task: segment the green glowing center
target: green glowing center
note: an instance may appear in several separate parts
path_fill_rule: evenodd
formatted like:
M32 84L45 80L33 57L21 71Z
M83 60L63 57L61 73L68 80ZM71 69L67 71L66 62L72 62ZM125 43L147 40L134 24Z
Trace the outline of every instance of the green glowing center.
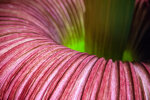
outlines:
M67 30L62 43L63 45L72 49L75 50L82 52L86 52L90 54L91 55L93 54L99 57L103 57L107 59L119 60L128 61L132 61L133 57L132 58L132 53L126 50L127 45L128 37L130 33L131 22L132 20L134 8L134 0L129 0L121 1L117 0L113 1L107 0L96 0L94 1L90 0L86 0L85 3L86 12L75 13L75 15L71 17L72 21L72 25L68 26L67 25ZM77 18L76 14L80 14Z
M85 44L84 40L80 40L80 41L72 43L68 42L69 43L65 44L65 46L74 50L82 52L85 52L84 44Z
M125 50L123 54L123 56L122 60L125 61L133 61L133 59L131 51L127 50Z

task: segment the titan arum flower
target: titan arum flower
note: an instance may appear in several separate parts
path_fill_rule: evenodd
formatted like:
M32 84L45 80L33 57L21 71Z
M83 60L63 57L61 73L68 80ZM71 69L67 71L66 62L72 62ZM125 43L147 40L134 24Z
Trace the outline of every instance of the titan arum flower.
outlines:
M150 63L147 62L150 61L150 0L72 0L0 0L0 100L49 100L106 100L150 100Z

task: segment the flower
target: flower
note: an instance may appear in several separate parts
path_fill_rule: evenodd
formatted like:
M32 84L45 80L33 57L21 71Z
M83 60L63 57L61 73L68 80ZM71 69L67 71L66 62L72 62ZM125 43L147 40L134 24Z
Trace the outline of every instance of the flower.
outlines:
M84 3L83 0L6 0L8 1L2 0L0 3L0 100L12 99L21 100L27 99L28 100L38 99L39 100L44 99L59 100L57 99L66 100L78 100L82 99L84 100L91 99L89 100L102 99L107 100L111 99L116 100L118 99L125 100L131 99L150 100L150 64L143 62L122 62L121 59L128 60L127 57L128 57L134 60L149 59L148 55L145 59L142 55L146 54L145 48L141 50L147 42L149 34L149 14L150 10L149 1L145 0L137 0L134 4L134 0L117 1L105 0L86 0ZM113 58L114 62L108 58ZM95 55L88 55L90 54L97 54ZM96 56L102 57L100 59Z

